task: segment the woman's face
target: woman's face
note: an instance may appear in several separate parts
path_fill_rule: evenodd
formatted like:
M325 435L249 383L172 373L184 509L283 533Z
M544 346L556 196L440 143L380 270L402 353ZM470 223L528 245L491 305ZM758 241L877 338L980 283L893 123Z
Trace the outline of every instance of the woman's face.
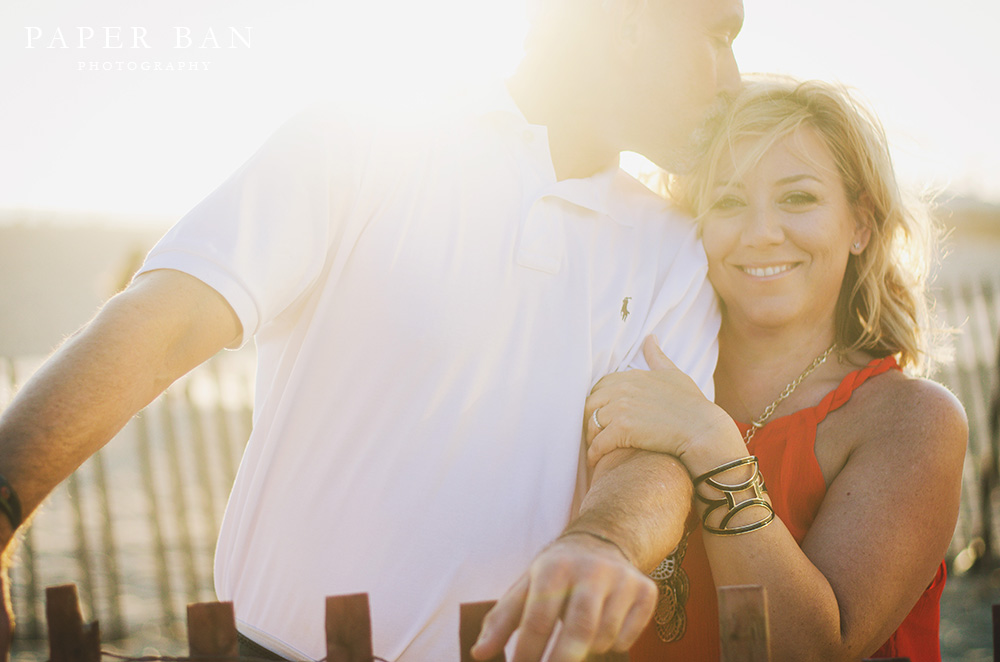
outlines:
M862 251L868 240L870 231L856 222L833 157L821 136L811 127L801 127L775 144L741 179L730 182L735 170L733 162L721 164L713 205L703 220L703 240L709 263L709 278L724 302L727 321L762 328L778 328L787 325L834 325L834 312L850 253ZM737 143L733 161L739 162L749 145Z

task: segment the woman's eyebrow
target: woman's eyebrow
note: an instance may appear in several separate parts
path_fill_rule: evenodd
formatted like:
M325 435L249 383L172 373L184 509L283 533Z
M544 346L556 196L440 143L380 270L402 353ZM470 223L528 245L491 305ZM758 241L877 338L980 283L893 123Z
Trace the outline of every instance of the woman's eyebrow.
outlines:
M804 173L793 175L779 179L776 183L780 185L794 183L806 179L811 179L819 183L822 183L822 179L812 174Z

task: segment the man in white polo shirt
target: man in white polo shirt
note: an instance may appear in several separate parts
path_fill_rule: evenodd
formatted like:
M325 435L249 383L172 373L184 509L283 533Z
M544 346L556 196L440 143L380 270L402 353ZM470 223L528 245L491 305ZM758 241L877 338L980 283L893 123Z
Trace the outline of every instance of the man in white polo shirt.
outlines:
M286 659L324 656L322 606L325 595L365 592L371 596L375 655L414 662L457 660L457 604L497 598L514 585L476 652L490 656L522 618L514 661L539 660L557 621L562 622L550 660L581 660L588 652L627 648L648 620L656 597L647 573L678 540L691 489L682 468L668 457L620 450L597 465L588 496L575 503L584 399L595 381L612 371L642 366L641 341L655 333L669 356L710 394L718 317L694 225L616 167L619 150L639 150L668 167L689 155L693 135L720 94L739 84L730 44L743 22L740 0L549 0L521 69L491 100L429 123L371 123L325 108L289 121L253 158L159 241L131 286L116 298L27 385L0 423L0 472L26 512L171 381L221 348L255 340L259 360L253 429L220 533L215 572L219 597L234 601L241 635ZM11 535L7 519L0 516L0 540Z

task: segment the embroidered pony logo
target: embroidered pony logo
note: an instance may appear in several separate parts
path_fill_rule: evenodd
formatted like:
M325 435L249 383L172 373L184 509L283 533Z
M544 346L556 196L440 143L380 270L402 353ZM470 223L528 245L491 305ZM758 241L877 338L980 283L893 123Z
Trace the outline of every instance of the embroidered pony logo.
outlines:
M632 297L624 297L622 302L621 313L621 317L624 322L626 320L630 313L628 308L628 304Z

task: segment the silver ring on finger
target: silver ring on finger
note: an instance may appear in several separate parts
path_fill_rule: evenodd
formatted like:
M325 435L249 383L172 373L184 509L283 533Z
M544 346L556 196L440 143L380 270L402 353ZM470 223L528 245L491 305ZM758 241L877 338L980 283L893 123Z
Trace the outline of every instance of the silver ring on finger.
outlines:
M598 412L601 407L597 407L593 412L591 419L593 423L599 431L603 431L604 427L598 420Z

